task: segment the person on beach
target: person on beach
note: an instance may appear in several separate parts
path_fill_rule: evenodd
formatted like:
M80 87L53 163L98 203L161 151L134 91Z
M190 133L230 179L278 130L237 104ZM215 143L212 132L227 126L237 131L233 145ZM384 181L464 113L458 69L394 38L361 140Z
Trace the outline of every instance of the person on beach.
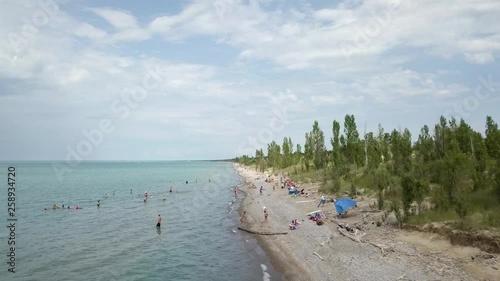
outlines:
M162 218L161 217L159 213L157 220L157 225L155 226L160 227L161 227Z
M322 196L319 203L317 207L320 207L320 205L323 205L323 207L326 201L324 196L322 194Z
M234 187L234 192L235 198L237 198L237 194L238 192L236 187Z
M260 189L260 193L262 196L263 192L263 186L261 186Z
M244 223L246 212L245 210L242 215L240 217L240 225L243 225Z
M99 209L100 205L100 200L98 200L97 202L97 206Z
M267 208L265 207L263 208L264 212L264 222L266 222L267 224L268 220L268 215Z

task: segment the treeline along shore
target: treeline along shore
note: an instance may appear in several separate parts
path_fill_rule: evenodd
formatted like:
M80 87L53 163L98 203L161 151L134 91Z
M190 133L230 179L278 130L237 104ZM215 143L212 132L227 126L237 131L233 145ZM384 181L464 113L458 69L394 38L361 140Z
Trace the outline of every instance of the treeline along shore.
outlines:
M328 140L316 120L310 132L305 133L305 141L303 147L299 144L294 145L291 138L284 138L281 145L274 141L267 145L267 151L257 149L254 156L244 155L236 159L239 163L254 167L260 171L270 171L287 174L299 180L321 183L321 191L331 194L347 195L353 197L362 195L376 197L376 208L394 213L400 226L410 224L416 225L437 221L446 221L463 230L486 229L494 229L500 226L500 132L497 124L490 115L486 117L485 132L477 132L463 120L447 119L441 115L439 122L432 127L425 125L421 128L419 135L412 142L412 135L408 129L386 131L379 123L378 132L365 132L360 136L354 115L346 115L341 129L340 121L334 120L331 129L332 137ZM325 141L330 141L332 149L326 150Z

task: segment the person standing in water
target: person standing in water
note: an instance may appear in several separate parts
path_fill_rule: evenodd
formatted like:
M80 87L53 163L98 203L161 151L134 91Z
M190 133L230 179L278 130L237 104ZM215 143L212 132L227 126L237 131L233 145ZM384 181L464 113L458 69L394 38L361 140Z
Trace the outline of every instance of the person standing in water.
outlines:
M235 188L234 186L234 193L236 199L237 197L238 191L236 186Z
M159 213L157 220L157 225L155 226L160 227L161 227L162 218L161 217Z
M172 185L170 188L170 191L168 192L172 193L173 192L172 189Z
M97 205L98 209L100 206L100 200L98 200Z

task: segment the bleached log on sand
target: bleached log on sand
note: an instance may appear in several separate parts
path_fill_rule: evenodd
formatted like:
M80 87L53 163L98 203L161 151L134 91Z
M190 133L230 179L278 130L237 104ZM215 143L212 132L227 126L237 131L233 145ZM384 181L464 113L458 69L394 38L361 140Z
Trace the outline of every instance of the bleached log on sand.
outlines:
M381 244L376 244L368 241L365 243L367 243L375 247L379 248L384 256L386 256L386 254L385 250L387 250L390 248L386 246Z
M324 261L324 258L319 255L318 253L314 252L313 253L313 254L320 258L320 259Z
M354 236L348 233L344 230L342 228L338 228L338 231L344 236L356 242L361 243L361 241L358 237L354 237Z

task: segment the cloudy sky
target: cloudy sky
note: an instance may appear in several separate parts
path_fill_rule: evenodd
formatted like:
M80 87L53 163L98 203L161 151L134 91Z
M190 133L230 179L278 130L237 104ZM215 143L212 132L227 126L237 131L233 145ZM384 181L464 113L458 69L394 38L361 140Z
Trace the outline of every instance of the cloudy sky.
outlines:
M500 53L500 0L419 0L351 0L345 1L325 0L303 1L265 0L136 1L66 0L0 0L0 160L56 160L78 158L85 160L158 160L227 158L253 152L273 139L281 143L284 136L290 136L294 143L303 143L305 134L316 119L329 140L333 119L342 120L346 114L354 114L360 131L375 131L379 122L387 130L408 127L415 136L425 123L433 127L441 115L462 117L477 130L483 132L486 114L500 121L500 66L497 60Z

